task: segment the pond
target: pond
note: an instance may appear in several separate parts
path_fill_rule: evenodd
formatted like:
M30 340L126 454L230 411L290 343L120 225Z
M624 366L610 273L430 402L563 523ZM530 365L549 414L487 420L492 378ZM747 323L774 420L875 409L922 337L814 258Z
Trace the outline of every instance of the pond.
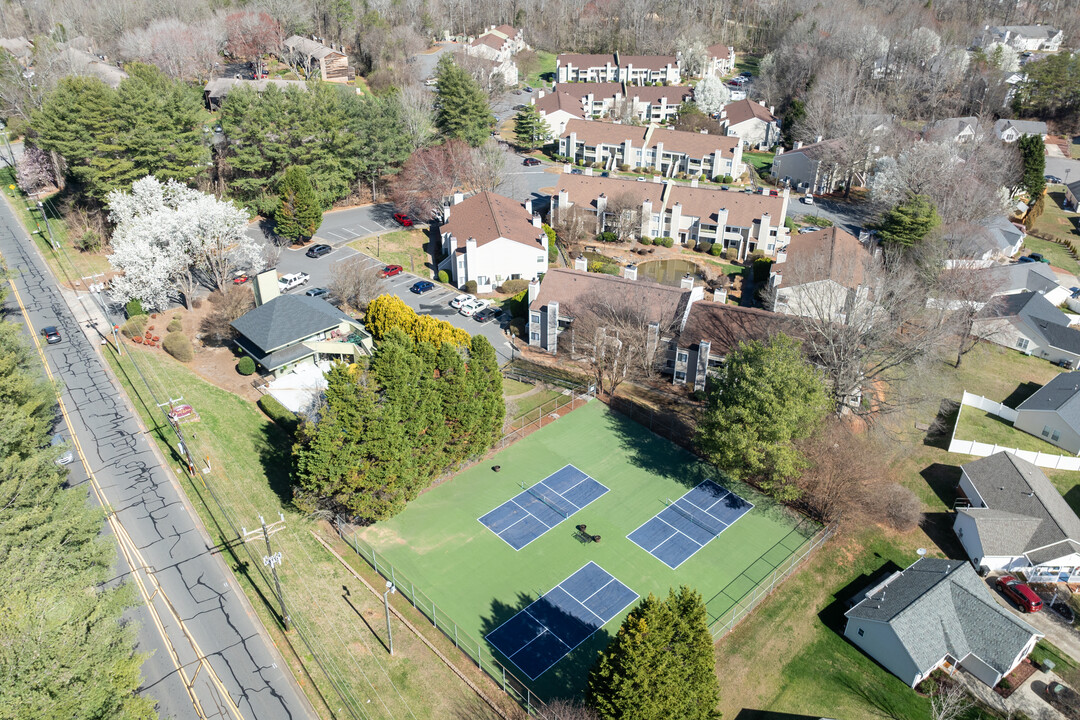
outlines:
M678 287L685 274L690 273L700 280L701 278L699 267L693 262L682 259L649 260L638 264L638 278L651 280L660 284Z

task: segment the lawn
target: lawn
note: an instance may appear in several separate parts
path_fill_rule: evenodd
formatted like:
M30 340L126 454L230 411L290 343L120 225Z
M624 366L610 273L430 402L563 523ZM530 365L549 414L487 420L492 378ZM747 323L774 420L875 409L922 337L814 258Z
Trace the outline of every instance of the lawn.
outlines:
M319 658L363 718L445 718L477 698L425 645L396 620L393 626L395 656L386 653L382 602L333 559L311 535L314 529L334 544L334 537L324 527L293 508L289 500L289 437L247 401L209 384L162 352L128 346L122 359L105 350L110 364L166 457L176 460L175 435L161 424L161 415L131 363L131 352L138 353L140 366L159 397L182 397L199 412L201 421L183 426L195 457L209 457L214 472L193 483L175 467L176 474L218 548L232 545L233 537L219 507L208 494L203 482L213 489L234 524L254 527L260 514L270 520L284 512L285 529L273 536L274 549L282 552L281 580L294 621L304 629L320 652ZM341 717L341 701L294 631L286 637L278 628L272 590L258 574L243 569L251 562L245 553L222 552L224 559L237 576L258 616L268 629L322 717ZM453 644L415 615L411 620L463 671L495 698L501 693L454 652ZM331 699L334 710L327 709L318 695ZM337 542L341 554L359 561ZM369 583L382 584L368 571ZM399 598L394 606L408 608ZM303 658L303 669L298 668L297 657Z
M1067 452L1037 437L1013 427L1012 423L975 407L965 406L959 415L955 437L964 440L970 440L1024 450L1059 455L1068 454Z
M509 397L522 394L531 390L534 386L530 384L511 379L503 378L503 385L504 397Z
M1080 247L1080 215L1065 212L1061 207L1065 197L1063 188L1053 190L1048 193L1044 205L1044 212L1035 223L1033 230L1069 241ZM1080 264L1070 256L1064 247L1029 236L1023 243L1033 251L1041 252L1049 258L1052 264L1074 273L1080 271ZM1036 248L1036 244L1047 248L1042 250Z
M710 621L719 617L762 580L804 540L790 514L742 485L735 490L756 506L673 571L625 537L703 479L718 477L709 466L594 400L418 498L401 515L358 532L394 566L400 585L406 580L422 590L467 634L479 639L591 560L642 596L686 584L699 590L706 599ZM518 552L476 520L522 491L519 483L533 484L570 463L608 487L610 491ZM605 646L629 607L532 684L542 698L581 693L596 651ZM590 533L602 536L602 543L580 543L572 527L586 522ZM490 468L497 463L502 471L496 476Z
M348 246L381 260L388 265L393 264L400 265L407 271L430 277L431 263L431 256L428 250L429 237L425 231L416 228L409 230L398 230L357 239L349 242Z
M740 52L736 53L735 70L738 73L745 71L751 72L755 76L759 74L759 65L762 57L745 53Z
M510 417L514 419L525 416L532 412L536 416L535 411L539 408L543 408L539 415L546 414L553 411L558 404L557 400L563 397L563 391L540 388L537 392L512 402L513 406Z
M537 57L537 69L524 77L523 84L536 88L545 86L549 86L555 81L556 61L556 54L541 50L537 50L535 53Z
M770 169L775 157L775 153L761 152L744 152L742 157L744 162L754 167L760 173L764 173Z

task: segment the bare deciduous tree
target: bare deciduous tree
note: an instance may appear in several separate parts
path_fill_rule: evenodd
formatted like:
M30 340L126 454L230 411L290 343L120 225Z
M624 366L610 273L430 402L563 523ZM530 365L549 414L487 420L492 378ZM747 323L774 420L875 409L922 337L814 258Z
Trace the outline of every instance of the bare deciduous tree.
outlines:
M508 155L494 138L489 138L478 147L471 149L467 181L470 188L478 192L487 191L493 192L500 184L504 174Z
M376 268L368 264L360 258L352 258L333 265L331 269L330 290L333 297L345 304L358 310L363 310L371 300L379 294L379 280Z
M931 694L931 720L954 720L964 714L973 704L967 692L959 682L950 682L936 688Z
M622 241L631 240L640 232L641 224L641 204L632 193L621 193L608 200L604 214L603 225L605 231L615 232Z
M561 242L567 247L586 241L594 237L597 232L597 218L592 213L577 205L566 208L560 208L553 216L553 226Z
M254 307L254 298L252 290L247 286L232 286L223 290L216 290L210 294L209 298L214 307L203 320L200 326L203 342L212 345L226 345L237 335L231 326L232 322Z
M464 142L452 140L439 145L420 149L414 152L391 181L391 199L397 207L417 217L442 216L444 201L456 191L466 185L472 157L471 148Z
M436 133L433 94L419 84L413 83L402 88L399 96L406 133L414 150L426 147L430 144Z

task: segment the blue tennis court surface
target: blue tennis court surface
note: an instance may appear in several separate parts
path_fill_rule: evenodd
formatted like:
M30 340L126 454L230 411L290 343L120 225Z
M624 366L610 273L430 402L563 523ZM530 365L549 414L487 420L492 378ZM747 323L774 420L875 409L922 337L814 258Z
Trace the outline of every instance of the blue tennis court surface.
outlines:
M633 542L673 569L678 567L752 508L752 504L710 480L706 480L682 496L627 536Z
M516 665L531 680L535 680L638 598L637 594L592 561L488 634L486 638L490 645Z
M519 550L540 537L557 525L608 492L609 489L572 465L567 465L481 517L479 521L515 549Z

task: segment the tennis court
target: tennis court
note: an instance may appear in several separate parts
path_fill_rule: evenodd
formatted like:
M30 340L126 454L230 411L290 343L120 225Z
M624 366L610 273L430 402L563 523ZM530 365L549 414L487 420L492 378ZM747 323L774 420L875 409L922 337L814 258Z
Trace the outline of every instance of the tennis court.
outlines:
M535 680L638 598L637 594L591 561L533 603L519 612L487 635L487 642L512 662L531 680Z
M677 568L732 525L736 521L752 509L753 505L736 494L718 485L711 480L706 480L670 504L627 536L633 542L672 569Z
M608 492L606 487L572 465L566 465L478 519L480 522L516 550L521 549Z

